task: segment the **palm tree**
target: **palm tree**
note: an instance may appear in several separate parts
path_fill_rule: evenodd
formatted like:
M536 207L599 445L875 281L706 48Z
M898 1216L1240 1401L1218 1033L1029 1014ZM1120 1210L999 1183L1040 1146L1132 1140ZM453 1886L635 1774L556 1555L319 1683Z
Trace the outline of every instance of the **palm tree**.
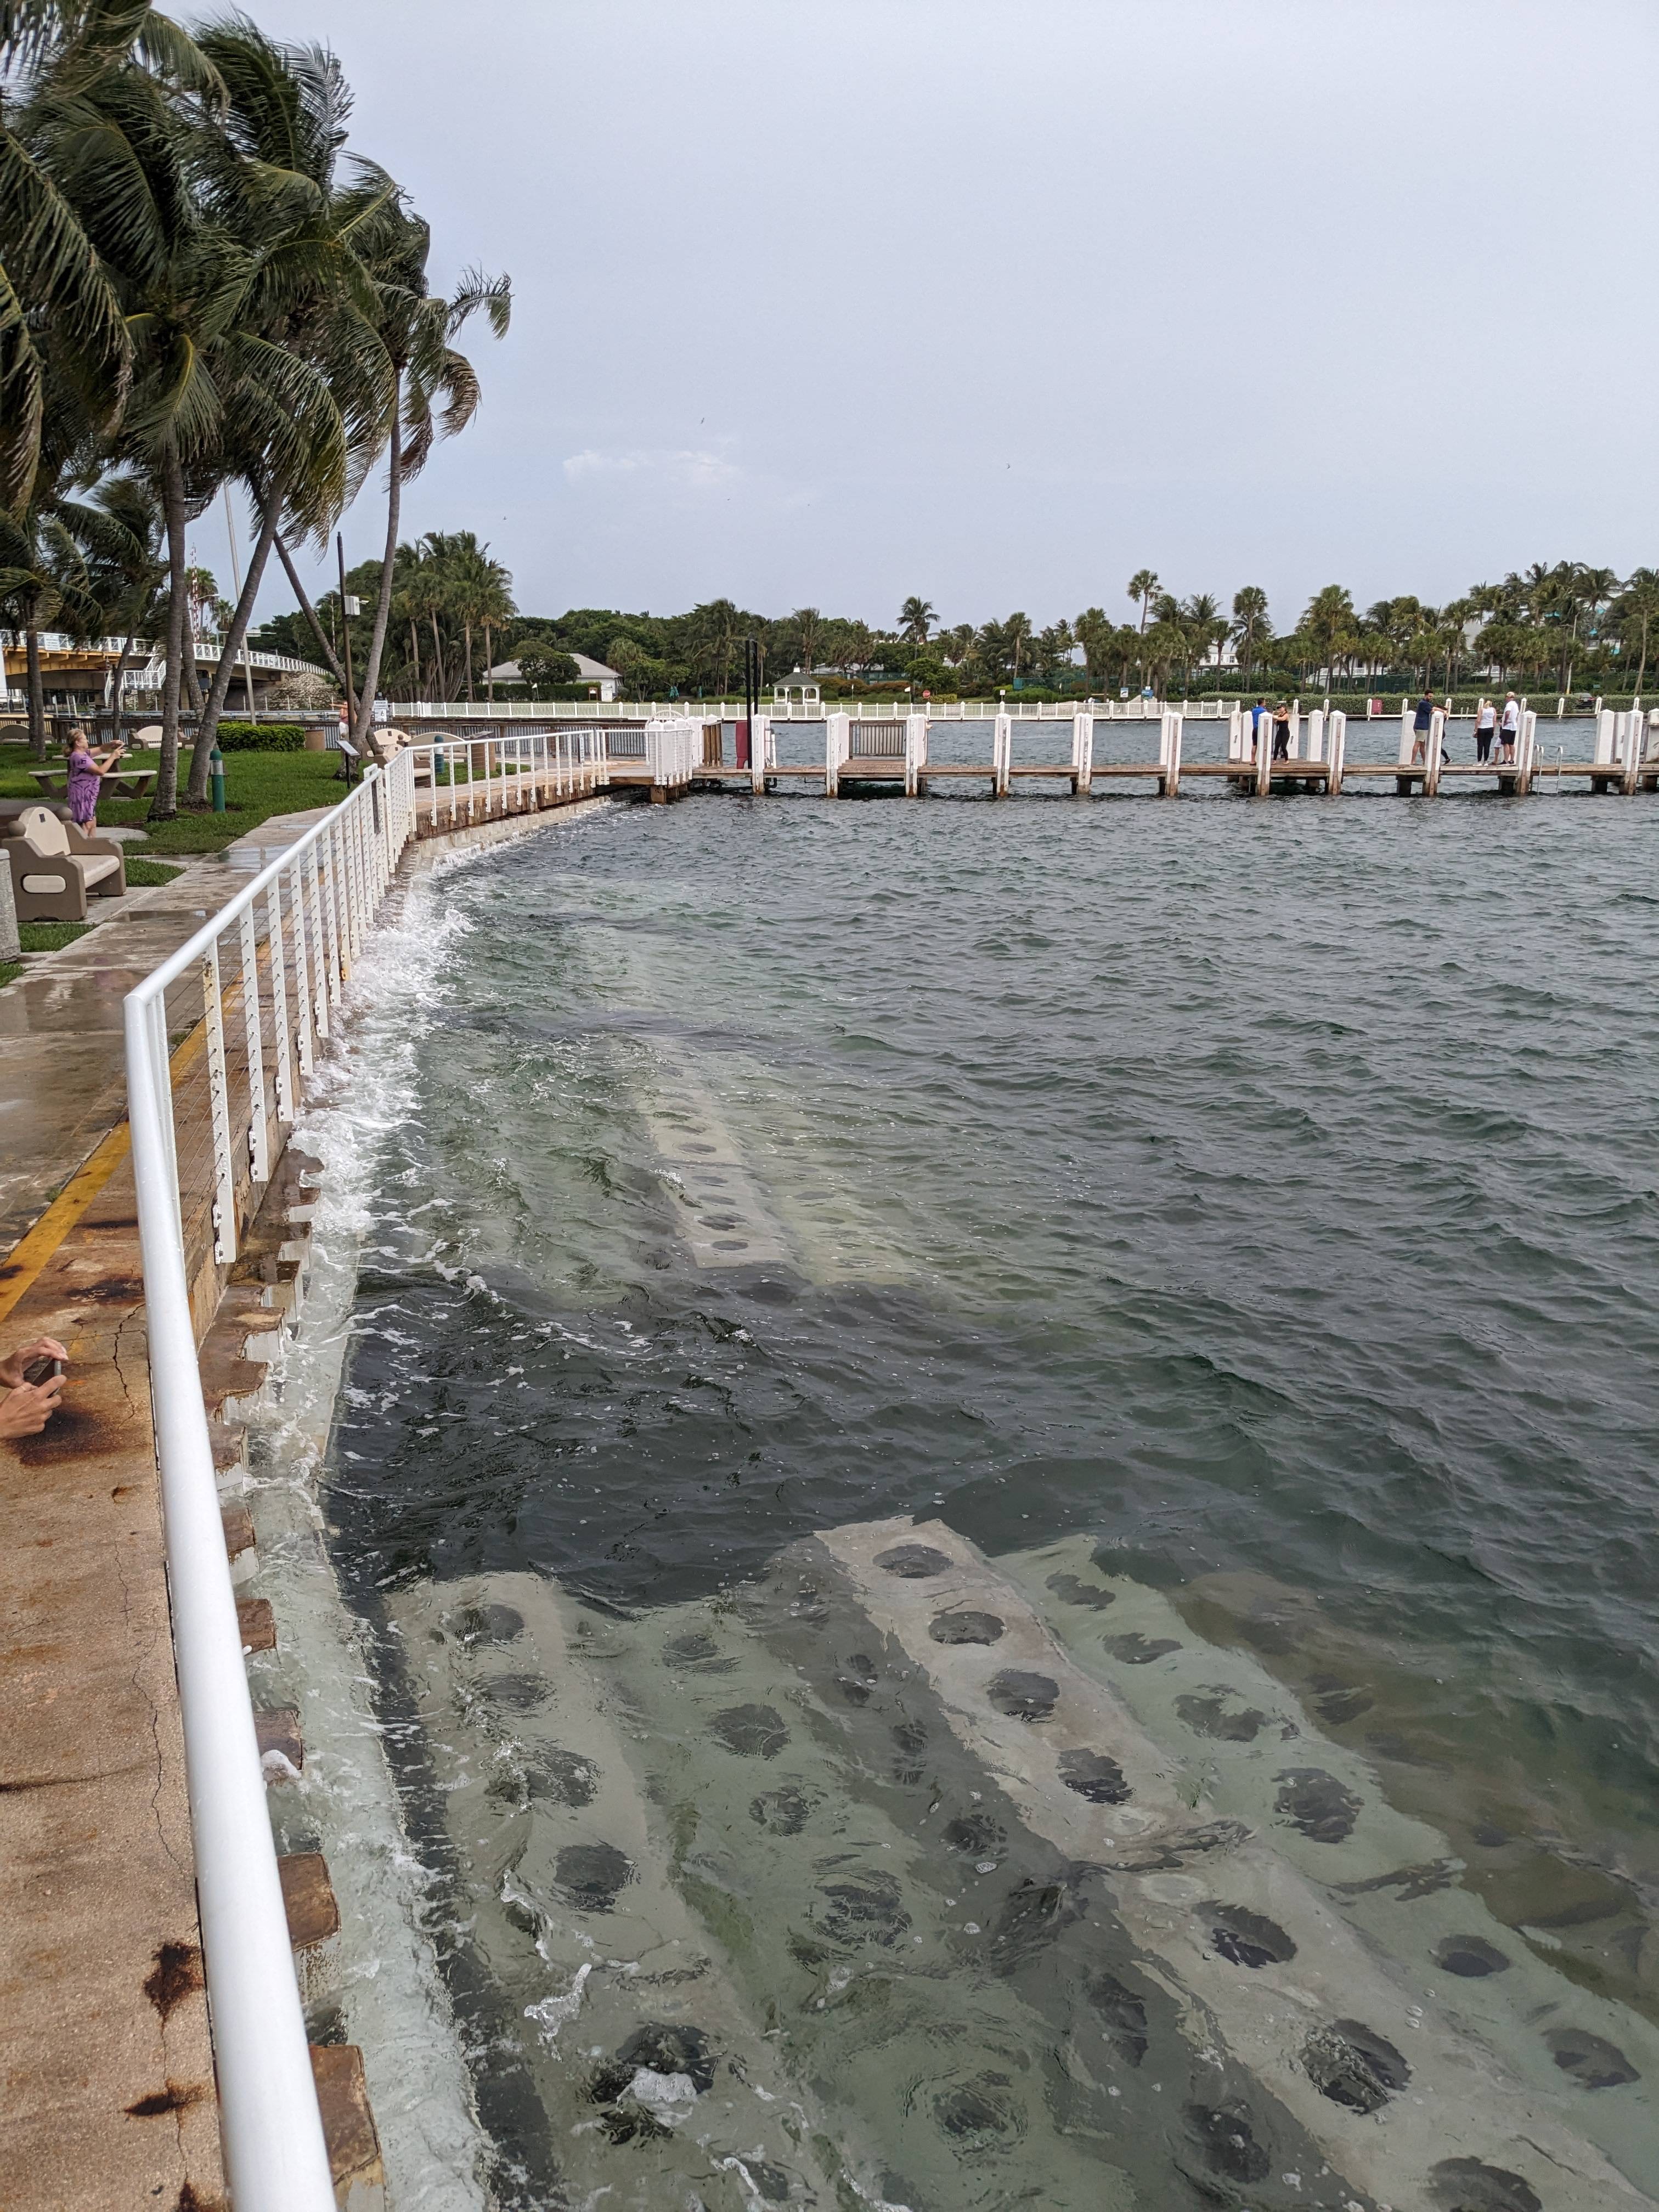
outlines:
M162 519L149 488L137 477L118 473L100 483L92 498L95 516L82 521L82 534L91 552L103 611L100 635L120 635L124 642L111 682L111 703L118 718L126 672L138 637L152 632L161 606L167 571Z
M38 645L39 630L55 623L82 635L97 633L101 611L91 568L74 530L69 501L58 496L40 497L44 478L37 469L33 498L21 514L0 510L0 623L25 631L28 653L27 684L31 744L35 758L43 760L47 748L45 704Z
M727 685L732 661L741 625L740 613L730 599L720 599L693 608L690 622L694 658L712 680L718 669L717 691L723 696Z
M1244 586L1233 595L1231 634L1237 647L1241 670L1247 686L1260 647L1272 635L1267 592L1261 586Z
M901 636L918 649L924 648L928 641L931 627L937 620L937 612L930 601L914 594L904 601L898 619Z
M1645 674L1651 624L1659 618L1659 571L1644 566L1634 570L1626 580L1611 611L1623 645L1626 649L1632 634L1639 638L1639 658L1632 691L1634 698L1639 698Z
M817 662L819 651L819 637L823 618L818 610L811 606L796 609L788 618L789 624L799 635L799 665L804 675L810 677Z
M400 525L402 486L424 465L435 439L455 434L470 422L480 399L477 377L470 362L450 343L470 318L482 308L495 337L504 336L511 321L511 288L507 277L490 279L477 270L466 271L453 299L432 295L428 287L429 228L398 198L377 212L372 227L372 264L377 295L376 326L393 370L393 403L387 428L387 521L380 579L356 722L361 744L372 716L390 617Z
M88 100L110 73L148 66L173 81L210 94L210 76L191 42L169 21L146 7L71 7L40 0L9 0L0 13L0 82L8 88L0 112L0 506L21 518L34 491L53 381L66 371L94 428L106 434L119 419L131 374L132 344L112 275L57 170L64 139L88 119ZM106 116L100 123L106 175L117 176L131 153Z
M1210 593L1194 593L1182 605L1179 617L1189 637L1191 652L1202 662L1207 662L1212 650L1218 650L1228 635L1228 626L1220 617L1218 601Z
M221 470L245 483L257 522L246 576L227 626L220 664L203 712L190 784L192 799L204 799L211 747L230 678L278 528L324 538L383 439L396 384L373 319L378 301L361 251L362 239L396 189L380 169L360 161L348 183L338 177L349 97L336 59L322 48L276 45L242 19L204 29L199 41L227 91L222 127L209 137L202 161L204 193L227 229L254 254L246 314L263 374L237 377L226 389ZM274 403L286 410L297 436L282 436L270 416Z
M1169 678L1173 666L1185 664L1190 646L1186 630L1179 621L1161 617L1140 639L1144 665L1152 672L1159 695L1167 695Z
M1153 597L1159 591L1159 580L1155 572L1143 568L1133 575L1126 587L1127 594L1132 601L1138 601L1140 605L1139 633L1144 637L1146 630L1149 613Z
M516 611L511 595L511 576L501 563L490 558L487 546L480 544L474 532L465 531L451 533L429 532L426 544L429 558L440 577L445 611L462 627L466 694L470 702L473 697L473 637L475 626L485 630L487 655L494 628L510 620Z
M1354 651L1358 641L1358 619L1350 592L1344 587L1332 584L1319 590L1304 613L1300 628L1311 647L1316 664L1324 671L1328 692L1333 682L1340 660Z

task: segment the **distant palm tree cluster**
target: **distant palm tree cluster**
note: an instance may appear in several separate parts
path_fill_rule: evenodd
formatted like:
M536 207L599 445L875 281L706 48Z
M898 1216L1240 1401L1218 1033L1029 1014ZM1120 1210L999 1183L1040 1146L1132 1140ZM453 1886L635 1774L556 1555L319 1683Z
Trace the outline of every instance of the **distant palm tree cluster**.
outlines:
M270 551L276 550L302 611L308 658L323 659L345 689L340 644L304 594L292 550L307 541L321 551L343 511L383 462L388 497L385 554L374 570L351 706L361 733L371 714L398 592L399 622L425 618L422 577L443 568L445 615L490 639L507 582L472 541L428 539L399 564L399 498L437 438L464 428L477 404L477 378L454 337L479 308L500 334L511 313L508 283L470 274L447 299L429 289L428 227L385 168L346 149L350 94L331 54L273 42L241 15L186 33L141 0L7 0L0 8L0 625L26 641L31 736L38 753L47 742L38 635L50 627L84 638L114 635L161 639L167 661L155 812L175 811L181 701L199 713L189 794L204 799L213 735ZM194 669L186 526L228 485L246 490L256 525L236 604L213 610L222 633L216 674L204 691Z
M1118 623L1097 605L1038 629L1023 611L976 624L942 625L930 599L908 597L890 629L803 607L774 618L719 599L670 617L580 608L555 617L521 615L510 600L510 579L470 532L398 548L394 570L394 641L385 666L393 696L475 696L473 641L514 658L521 673L515 691L550 696L575 677L567 655L580 652L616 669L629 696L729 696L740 674L744 639L759 641L767 684L800 673L831 690L896 683L939 696L981 696L1012 687L1095 694L1149 686L1161 695L1212 687L1304 690L1401 682L1451 689L1473 678L1553 690L1642 689L1653 641L1659 658L1659 571L1640 568L1621 581L1612 571L1577 563L1540 564L1436 607L1407 594L1358 611L1347 589L1329 585L1315 594L1291 631L1276 632L1265 590L1248 585L1233 593L1228 612L1207 592L1178 599L1144 568L1125 586L1132 618ZM282 650L305 650L304 617L293 615L267 624L259 641ZM319 605L331 627L338 602L332 593Z

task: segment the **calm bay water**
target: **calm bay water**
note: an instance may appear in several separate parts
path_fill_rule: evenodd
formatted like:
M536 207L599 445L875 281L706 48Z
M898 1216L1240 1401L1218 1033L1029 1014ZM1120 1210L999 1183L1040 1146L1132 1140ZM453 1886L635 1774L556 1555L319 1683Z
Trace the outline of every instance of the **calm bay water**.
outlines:
M1659 1281L1659 1018L1651 983L1659 820L1648 805L1565 799L1511 804L694 801L606 811L439 872L417 890L428 977L418 1021L381 1042L403 1070L405 1114L385 1136L328 1487L339 1565L356 1601L394 1645L410 1595L488 1577L535 1577L602 1622L720 1603L811 1531L905 1513L942 1521L995 1560L1085 1537L1103 1571L1161 1593L1194 1636L1267 1668L1397 1805L1443 1833L1470 1888L1571 1984L1659 2019L1659 1605L1653 1570L1659 1387L1649 1340ZM566 2153L508 2052L518 2003L491 2008L489 1960L461 1973L451 1946L457 2005L497 2052L480 2104L525 2203L542 2203ZM410 1752L411 1829L465 1893L471 1841L442 1820L426 1753ZM392 1651L387 1709L415 1716L419 1686ZM924 2187L905 2170L913 2204L1015 2201Z

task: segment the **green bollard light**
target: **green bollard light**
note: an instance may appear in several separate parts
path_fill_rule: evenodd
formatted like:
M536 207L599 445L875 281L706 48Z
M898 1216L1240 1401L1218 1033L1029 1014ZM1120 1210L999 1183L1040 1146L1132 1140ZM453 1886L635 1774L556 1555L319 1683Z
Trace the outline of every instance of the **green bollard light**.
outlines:
M222 755L216 740L210 755L210 761L212 811L217 815L226 811L224 767Z

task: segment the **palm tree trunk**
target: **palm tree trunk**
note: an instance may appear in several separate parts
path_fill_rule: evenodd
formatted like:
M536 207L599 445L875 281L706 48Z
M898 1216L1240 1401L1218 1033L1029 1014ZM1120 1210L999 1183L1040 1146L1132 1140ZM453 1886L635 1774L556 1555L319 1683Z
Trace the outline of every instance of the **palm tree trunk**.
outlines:
M47 743L43 680L40 661L39 630L31 622L25 633L26 641L27 707L31 750L36 762L44 762L46 757Z
M279 502L273 498L267 514L262 513L260 531L251 553L247 575L222 645L220 662L202 713L191 764L189 796L196 803L206 801L211 755L237 657L248 627L275 532L274 517Z
M493 625L486 620L483 625L486 653L486 667L485 675L487 703L493 705Z
M279 531L275 532L273 540L290 585L329 667L343 693L345 686L344 674L335 650L297 574L289 552Z
M1637 677L1632 696L1633 702L1639 698L1644 677L1648 643L1649 618L1644 617L1643 621L1641 650Z
M387 529L372 635L362 675L355 738L360 754L364 750L378 688L389 618L400 516L402 469L401 441L401 374L398 382L388 456L388 506Z
M184 696L190 708L199 718L204 703L194 648L193 635L188 617L187 607L184 636L183 670Z
M161 489L168 546L170 585L166 666L162 702L161 738L157 780L150 811L152 818L171 819L177 812L179 726L186 613L185 576L186 563L185 493L182 469L176 451L170 447L162 459Z
M447 703L449 696L447 675L443 655L436 607L428 609L434 643L434 654L437 684L441 700Z
M414 680L414 697L418 700L422 697L422 684L417 625L412 616L409 623L411 647L411 656Z
M466 695L469 704L474 700L473 683L473 665L472 628L471 618L466 618L464 623Z

